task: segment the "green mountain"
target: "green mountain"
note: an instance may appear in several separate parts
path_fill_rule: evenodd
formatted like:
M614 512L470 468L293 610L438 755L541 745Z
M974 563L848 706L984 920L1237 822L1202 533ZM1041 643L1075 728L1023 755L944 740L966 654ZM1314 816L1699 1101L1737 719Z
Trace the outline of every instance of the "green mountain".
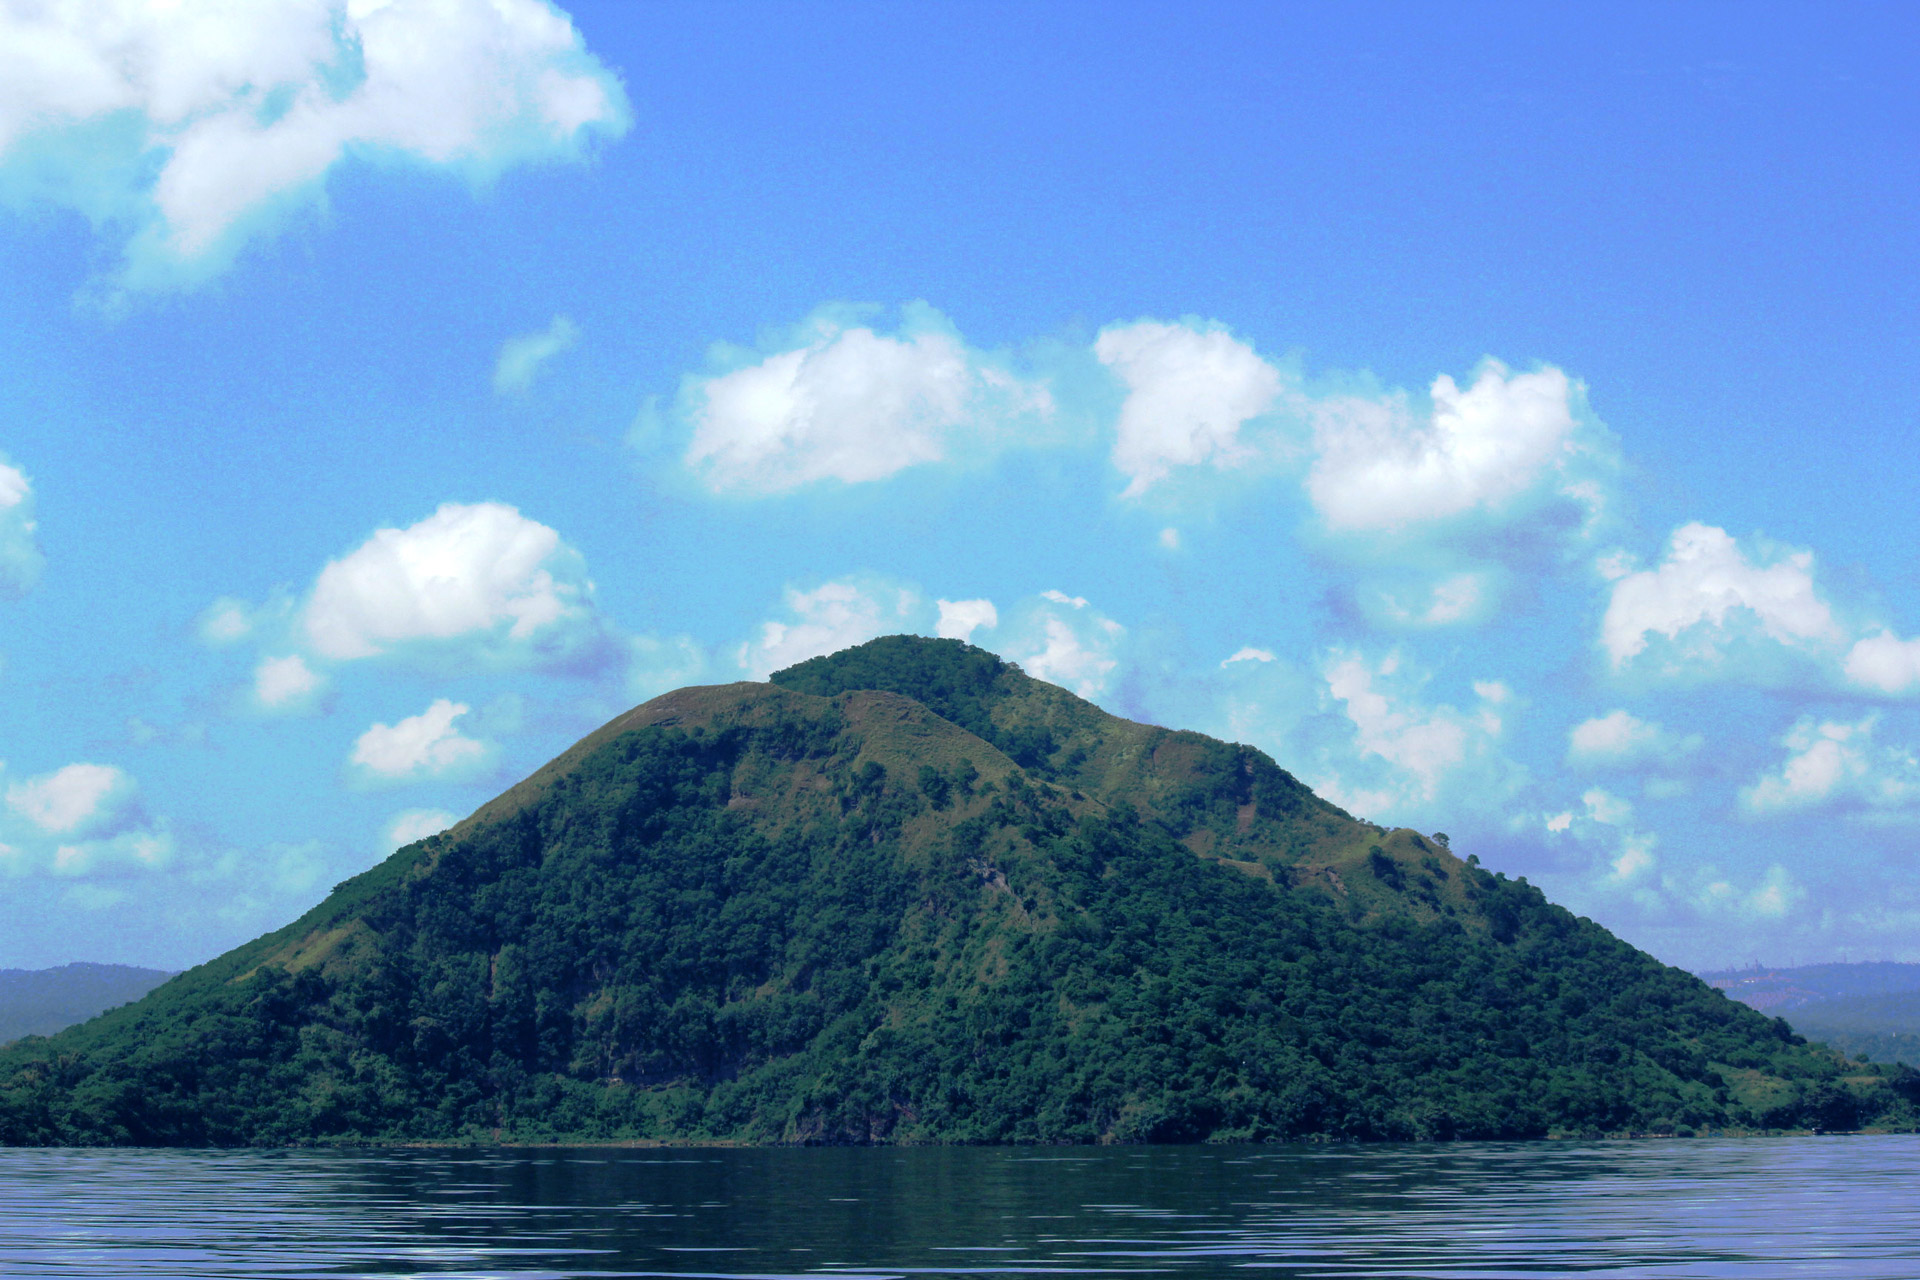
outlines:
M171 975L166 971L123 965L79 962L42 970L0 969L0 1045L27 1035L48 1035L92 1017L107 1009L141 998Z
M1854 1065L1546 901L1536 889L1456 859L1443 837L1374 828L1329 805L1256 750L1119 719L962 642L891 637L750 683L679 690L622 715L448 832L404 848L292 924L173 979L139 1003L0 1052L0 1139L10 1143L263 1143L669 1139L765 1142L1049 1142L1508 1137L1720 1126L1913 1125L1920 1074Z

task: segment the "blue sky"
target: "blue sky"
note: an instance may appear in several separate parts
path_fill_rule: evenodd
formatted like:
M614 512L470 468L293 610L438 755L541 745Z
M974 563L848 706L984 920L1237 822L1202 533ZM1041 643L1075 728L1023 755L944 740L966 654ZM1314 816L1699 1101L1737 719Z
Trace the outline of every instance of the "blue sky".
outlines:
M287 920L395 846L465 813L624 707L682 683L733 681L888 631L961 634L1122 714L1250 742L1361 817L1434 831L1676 964L1920 958L1920 567L1914 19L1902 6L1228 6L546 3L541 0L287 0L230 17L109 0L60 8L0 0L0 967L93 960L186 966Z

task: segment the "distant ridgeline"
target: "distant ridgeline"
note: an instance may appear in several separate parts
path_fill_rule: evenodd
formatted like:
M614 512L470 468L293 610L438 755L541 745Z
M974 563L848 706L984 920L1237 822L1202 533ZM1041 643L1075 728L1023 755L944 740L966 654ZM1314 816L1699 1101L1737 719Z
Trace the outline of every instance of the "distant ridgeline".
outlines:
M1920 964L1882 962L1820 965L1795 968L1754 968L1702 973L1701 977L1733 998L1759 1010L1786 1017L1799 1033L1846 1053L1881 1061L1920 1066Z
M173 979L138 1004L0 1052L0 1137L11 1143L196 1144L663 1139L795 1143L1428 1139L1744 1127L1913 1126L1920 1073L1849 1063L1512 881L1456 859L1441 838L1373 827L1324 802L1257 750L1118 719L965 643L893 636L750 683L679 690L621 716L449 831L402 849L292 924Z
M27 1035L48 1035L92 1017L108 1009L138 999L172 975L165 971L124 965L81 962L42 970L0 969L0 1045Z

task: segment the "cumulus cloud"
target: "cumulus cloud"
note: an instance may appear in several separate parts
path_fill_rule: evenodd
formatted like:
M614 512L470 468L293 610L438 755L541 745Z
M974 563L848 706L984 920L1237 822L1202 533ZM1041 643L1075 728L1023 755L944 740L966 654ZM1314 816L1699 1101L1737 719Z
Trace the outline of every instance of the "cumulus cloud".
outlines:
M1496 575L1488 570L1450 573L1435 580L1419 579L1410 585L1392 582L1371 584L1356 593L1364 612L1375 621L1402 628L1436 628L1477 620L1486 615L1496 596Z
M500 666L554 665L602 645L606 632L594 607L583 559L552 529L501 503L448 504L407 529L380 528L361 547L324 567L300 613L300 624L315 654L334 660L362 659L403 651L426 656L460 657Z
M789 618L764 622L757 638L741 644L735 651L735 660L751 679L762 680L772 673L810 658L838 651L890 633L911 630L911 623L920 610L920 597L911 589L875 579L856 577L826 582L810 591L789 587L783 595Z
M1318 550L1359 572L1334 590L1354 612L1376 626L1398 631L1479 625L1500 616L1502 599L1515 588L1540 581L1587 546L1612 520L1613 491L1620 462L1616 442L1587 410L1583 385L1555 367L1519 373L1487 358L1465 386L1446 374L1434 379L1424 397L1367 386L1295 396L1294 409L1311 435L1303 491L1316 517Z
M36 583L44 566L44 559L38 544L33 491L27 475L0 456L0 598L24 593Z
M1920 691L1920 639L1902 640L1890 630L1884 629L1877 634L1858 640L1847 653L1843 664L1846 677L1856 685L1890 695L1904 695Z
M1313 405L1315 459L1307 476L1307 493L1328 528L1337 532L1393 531L1476 513L1501 513L1525 501L1559 498L1589 508L1600 495L1580 464L1603 461L1604 447L1585 438L1576 413L1577 385L1555 367L1517 375L1495 360L1487 360L1464 390L1448 375L1437 376L1430 388L1431 411L1417 414L1404 397L1332 396Z
M571 319L563 315L556 315L546 330L512 337L503 342L497 357L491 384L497 395L521 394L530 390L541 369L549 360L573 346L580 332Z
M109 838L60 844L55 850L50 870L56 876L73 878L161 870L173 860L176 849L172 835L165 830L140 829L122 832Z
M991 600L981 599L954 601L941 599L936 601L938 616L935 633L938 637L970 641L974 632L981 629L994 629L998 624L998 614Z
M968 348L934 309L918 303L903 309L901 330L890 336L853 321L842 307L817 312L779 351L751 356L717 347L716 361L737 366L712 376L687 378L682 390L682 410L693 430L683 461L714 490L764 496L822 481L857 483L882 479L910 467L949 458L967 435L981 440L1024 418L1050 417L1054 406L1046 388L1015 376L1001 363Z
M1569 731L1568 764L1604 768L1631 768L1644 765L1673 765L1699 750L1704 741L1699 734L1680 735L1655 722L1644 721L1620 708L1601 716L1586 720Z
M1209 464L1222 469L1241 465L1255 454L1240 438L1243 425L1274 408L1284 386L1279 371L1221 327L1141 321L1102 329L1093 347L1097 358L1120 378L1127 392L1118 417L1112 462L1130 481L1122 496L1137 497L1170 475L1174 467Z
M1326 695L1345 721L1344 741L1319 750L1322 777L1314 786L1345 807L1369 814L1404 815L1431 805L1450 789L1462 791L1455 802L1477 805L1496 803L1510 791L1518 770L1498 750L1513 692L1502 682L1491 680L1474 683L1475 704L1465 711L1449 704L1427 705L1419 700L1424 678L1406 666L1398 651L1372 662L1358 652L1333 651L1321 671ZM1472 784L1463 790L1452 786L1462 780Z
M491 757L490 745L462 734L453 723L471 710L468 705L443 698L435 700L426 711L391 725L376 723L357 739L348 762L364 781L404 782L438 778L465 773L482 765Z
M134 794L133 780L119 767L78 762L50 773L10 785L6 792L7 807L30 822L41 832L56 836L82 835L109 825Z
M1715 674L1724 669L1736 648L1750 648L1757 639L1804 654L1826 657L1846 641L1844 630L1816 588L1812 552L1776 550L1750 557L1725 530L1693 522L1674 531L1666 558L1653 568L1630 572L1617 560L1602 561L1602 571L1614 578L1601 629L1601 643L1616 671L1646 655L1661 674ZM1664 641L1657 656L1649 651L1654 638Z
M263 659L255 669L253 696L257 705L262 709L273 712L289 712L303 709L311 705L314 697L326 684L325 677L313 670L299 653L280 657Z
M1224 669L1241 662L1271 663L1275 661L1275 655L1269 650L1248 646L1244 646L1219 664Z
M1812 716L1802 717L1779 741L1789 754L1779 767L1764 774L1739 793L1740 808L1751 817L1769 817L1837 805L1882 812L1911 808L1920 803L1920 760L1911 749L1877 746L1873 740L1878 721L1877 712L1855 722L1821 721Z
M118 766L81 762L11 784L4 791L10 830L0 830L7 851L0 859L9 874L18 875L38 870L69 878L136 873L164 868L173 858L176 844L164 821L151 818L139 803L135 780Z
M1396 701L1380 686L1381 678L1394 676L1400 665L1399 655L1390 655L1373 665L1357 654L1342 654L1329 664L1325 673L1328 691L1344 705L1362 751L1390 762L1416 781L1421 798L1432 799L1441 776L1466 760L1472 738L1496 736L1502 730L1501 718L1491 703L1470 715L1445 706L1420 710Z
M254 611L245 602L229 597L221 597L204 610L197 621L196 628L202 640L211 645L221 646L235 643L253 634L256 626Z
M1778 862L1768 867L1757 883L1743 888L1721 873L1717 867L1708 866L1676 885L1702 913L1753 921L1770 921L1787 917L1808 895L1804 887Z
M448 811L436 809L409 809L396 814L386 827L383 838L383 850L389 853L450 828L459 820L458 816Z
M1605 897L1629 899L1651 918L1722 919L1760 923L1785 918L1807 897L1806 891L1782 865L1773 863L1756 879L1744 883L1710 862L1690 867L1666 867L1658 854L1658 836L1637 826L1633 804L1598 787L1583 794L1579 808L1554 815L1545 822L1549 833L1569 837L1592 851L1596 860L1586 886Z
M545 0L292 0L236 5L219 0L182 0L160 6L140 0L72 0L66 3L0 5L0 192L72 209L125 235L123 284L141 288L195 282L225 266L249 236L322 199L325 174L349 155L449 169L478 182L523 161L578 156L588 138L624 132L628 111L617 79L586 50L567 16Z
M1649 910L1662 911L1669 905L1657 850L1659 842L1657 834L1637 828L1632 802L1595 786L1582 794L1579 807L1546 817L1544 827L1550 835L1571 837L1597 858L1590 883L1593 888L1610 895L1624 892Z
M1108 690L1109 681L1119 666L1117 650L1126 633L1123 625L1091 608L1086 600L1052 588L1026 608L1005 654L1033 677L1065 687L1084 698L1097 699Z

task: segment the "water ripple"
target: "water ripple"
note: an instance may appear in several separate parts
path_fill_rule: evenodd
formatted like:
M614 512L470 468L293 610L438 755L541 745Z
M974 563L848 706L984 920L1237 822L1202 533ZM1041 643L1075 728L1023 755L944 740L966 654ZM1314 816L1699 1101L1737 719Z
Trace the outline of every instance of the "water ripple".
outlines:
M1914 1280L1920 1266L1920 1137L1876 1137L1333 1148L1125 1148L1050 1154L995 1149L447 1152L0 1151L0 1275L31 1277L462 1277L483 1280L625 1276L756 1280L1027 1276L1237 1275L1478 1280L1587 1276L1730 1280L1779 1276Z

